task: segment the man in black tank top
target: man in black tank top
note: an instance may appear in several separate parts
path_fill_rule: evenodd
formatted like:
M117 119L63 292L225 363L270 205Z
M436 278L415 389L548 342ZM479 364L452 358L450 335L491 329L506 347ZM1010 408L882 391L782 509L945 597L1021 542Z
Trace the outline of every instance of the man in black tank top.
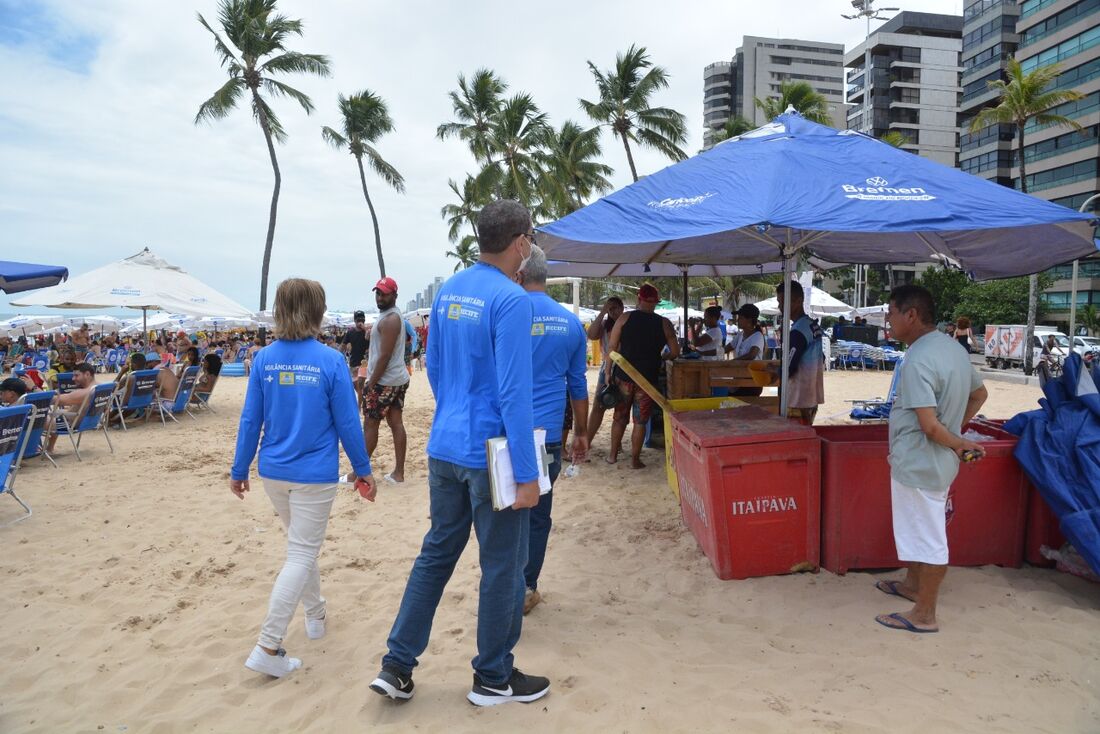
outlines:
M657 386L663 359L675 359L681 352L670 320L653 313L660 298L656 288L648 283L639 288L637 309L623 314L616 322L609 341L609 351L617 351L653 385ZM608 463L615 464L631 413L634 421L631 438L632 469L645 468L640 456L647 423L652 415L653 400L629 379L626 373L609 361L608 369L614 368L609 382L613 379L625 399L615 408L610 454L607 458ZM670 351L663 355L666 345Z

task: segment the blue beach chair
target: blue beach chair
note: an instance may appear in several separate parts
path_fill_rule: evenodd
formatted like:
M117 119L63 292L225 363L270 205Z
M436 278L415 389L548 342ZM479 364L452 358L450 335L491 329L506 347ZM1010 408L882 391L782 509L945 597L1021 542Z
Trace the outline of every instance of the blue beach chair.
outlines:
M22 399L23 404L32 406L33 410L28 432L28 436L22 459L32 458L42 455L52 463L56 469L57 464L45 448L43 437L49 423L52 401L56 394L54 391L43 391L25 394Z
M161 398L156 403L160 413L162 425L166 423L164 419L166 415L174 421L178 422L175 416L176 413L185 412L193 418L197 420L195 416L189 409L189 404L200 369L197 364L186 368L178 383L176 393L172 399Z
M123 384L115 391L112 401L112 409L119 419L123 430L128 430L125 421L124 411L143 411L146 419L152 409L153 402L156 398L157 368L143 370L136 370L125 376Z
M58 394L66 394L76 389L74 374L73 372L62 372L57 374L55 378L56 390Z
M82 461L79 449L80 441L84 432L102 430L111 453L113 449L107 430L107 423L106 419L116 386L112 383L104 383L95 386L82 405L80 410L71 423L62 415L58 415L55 420L56 434L69 436L78 460Z
M5 527L30 517L32 513L31 507L14 492L14 480L19 468L29 435L28 426L30 416L34 410L31 405L19 404L0 409L0 494L9 494L23 509L25 513L15 520L3 524Z

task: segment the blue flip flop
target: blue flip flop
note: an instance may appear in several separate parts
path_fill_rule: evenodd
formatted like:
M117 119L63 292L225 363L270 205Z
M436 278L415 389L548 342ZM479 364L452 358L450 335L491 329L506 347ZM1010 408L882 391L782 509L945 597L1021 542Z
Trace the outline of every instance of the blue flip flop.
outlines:
M880 580L875 583L875 588L888 595L897 596L901 598L910 599L896 590L900 582L898 581Z
M920 634L927 633L934 633L940 631L937 629L924 629L916 627L913 623L904 617L899 612L886 615L880 615L874 619L879 624L889 629L907 631ZM900 627L883 622L883 618L893 620L901 625Z

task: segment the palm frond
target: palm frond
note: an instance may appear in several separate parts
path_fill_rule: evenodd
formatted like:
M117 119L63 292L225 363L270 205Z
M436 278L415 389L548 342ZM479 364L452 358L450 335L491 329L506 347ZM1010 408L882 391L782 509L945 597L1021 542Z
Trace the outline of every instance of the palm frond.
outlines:
M205 121L212 121L226 117L235 107L245 89L244 81L240 78L231 78L209 99L202 103L194 119L195 124Z
M267 125L272 137L276 142L283 143L286 141L287 135L278 117L264 99L257 94L254 93L252 97L252 110L254 118L262 125L261 116L261 109L267 122Z
M295 52L287 52L281 55L271 58L259 66L259 70L263 73L307 73L323 77L331 76L330 62L327 56L318 54L306 54Z
M215 48L220 60L220 65L224 67L238 60L233 53L223 41L219 35L208 23L200 13L196 13L200 24L210 32L214 38Z
M369 145L364 145L364 155L368 161L372 170L390 186L400 193L405 193L406 189L403 177L396 168L382 158L381 154L373 147Z
M304 93L283 83L266 77L263 81L263 87L275 97L285 96L293 99L298 102L308 115L313 112L314 107L310 98Z
M348 140L345 138L332 128L327 126L322 126L322 135L323 139L336 149L344 149L348 147Z

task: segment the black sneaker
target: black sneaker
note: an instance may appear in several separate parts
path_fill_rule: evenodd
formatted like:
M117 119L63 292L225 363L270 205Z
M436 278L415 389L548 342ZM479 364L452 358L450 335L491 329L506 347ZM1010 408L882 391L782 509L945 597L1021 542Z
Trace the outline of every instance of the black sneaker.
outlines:
M407 674L392 666L384 666L374 681L370 684L369 688L379 694L395 700L409 700L413 694L414 685L411 674Z
M549 693L550 681L544 677L526 675L517 669L513 668L511 676L505 684L498 686L491 686L483 682L478 674L474 674L472 689L467 697L470 702L479 706L489 706L512 702L528 703L536 700Z

